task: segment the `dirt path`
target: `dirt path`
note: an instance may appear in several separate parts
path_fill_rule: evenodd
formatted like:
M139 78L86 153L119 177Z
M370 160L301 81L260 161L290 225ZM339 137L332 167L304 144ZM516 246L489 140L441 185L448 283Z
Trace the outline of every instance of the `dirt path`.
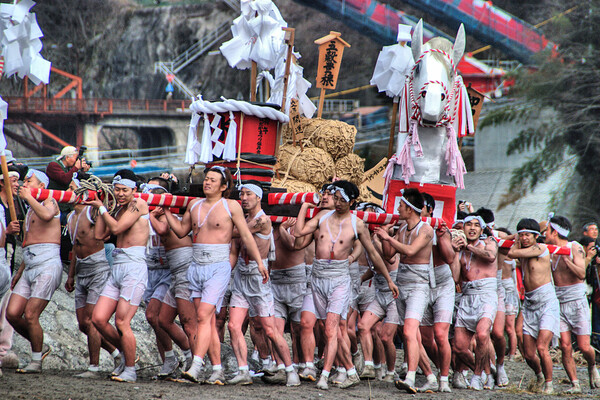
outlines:
M4 376L0 378L0 398L5 399L73 400L94 399L113 399L118 398L136 400L161 399L165 400L196 399L275 399L279 400L294 399L387 399L391 396L408 399L410 395L399 391L391 384L373 381L363 382L357 387L346 390L331 387L329 391L318 391L313 383L303 383L299 388L288 388L263 384L258 378L252 386L240 387L235 386L214 387L206 385L154 381L150 378L156 371L148 369L138 373L138 382L134 384L117 383L104 379L87 380L71 378L77 371L46 370L40 375L20 375L11 370L4 370ZM434 395L440 399L503 399L514 400L526 398L539 398L543 395L525 391L528 381L533 379L533 374L524 362L507 362L506 367L511 383L508 389L479 392L453 389L453 393ZM578 368L578 374L584 393L576 398L584 398L599 397L600 389L592 393L589 389L586 368ZM561 392L570 387L564 380L566 375L560 366L555 365L554 374L555 391ZM432 394L419 394L413 397L421 399L434 398ZM424 383L425 378L417 375L417 385ZM565 398L564 394L543 398ZM522 378L520 391L518 386Z

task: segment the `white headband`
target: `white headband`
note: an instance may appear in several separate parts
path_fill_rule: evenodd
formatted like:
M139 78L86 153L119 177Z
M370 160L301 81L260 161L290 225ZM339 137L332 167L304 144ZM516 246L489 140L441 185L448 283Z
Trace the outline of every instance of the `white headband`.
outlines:
M359 211L363 211L367 208L371 208L375 211L372 212L381 213L385 213L385 211L380 207L372 203L367 202L363 202L358 205L355 210Z
M331 194L335 194L335 192L339 192L343 199L347 202L351 201L350 200L349 196L346 193L344 189L338 186L334 185L329 185L327 188L327 190L329 190Z
M132 189L136 188L137 187L136 182L132 181L134 180L126 179L122 178L120 175L116 175L113 179L112 183L113 185L118 184L128 187Z
M535 230L526 229L522 229L517 231L518 234L523 233L531 233L536 235L540 235L540 232Z
M477 220L479 223L482 229L485 229L486 225L486 224L482 218L481 216L475 215L471 215L466 217L465 216L463 223L464 221L464 224L473 220Z
M261 200L263 195L263 191L258 185L252 184L244 184L239 187L240 191L245 188L253 193L258 197L259 197Z
M422 212L422 207L421 209L417 207L412 204L403 196L399 199L403 202L419 214Z
M142 190L142 193L149 193L153 190L158 189L160 189L167 193L169 193L167 189L162 186L157 184L143 183L144 184L140 185L140 189Z
M15 177L19 178L20 176L18 172L14 171L9 171L8 175L9 177L9 179L13 177ZM4 175L0 175L0 180L4 180Z
M49 184L49 179L47 175L41 171L34 169L30 169L27 173L26 178L31 178L34 174L38 180L42 183L43 183L45 188L47 188ZM9 176L10 178L10 173Z
M553 222L549 222L549 225L552 226L553 230L557 231L561 236L566 237L570 234L570 231L564 228Z
M457 224L462 223L464 224L464 220L460 219L458 219L453 223L452 228L454 228Z

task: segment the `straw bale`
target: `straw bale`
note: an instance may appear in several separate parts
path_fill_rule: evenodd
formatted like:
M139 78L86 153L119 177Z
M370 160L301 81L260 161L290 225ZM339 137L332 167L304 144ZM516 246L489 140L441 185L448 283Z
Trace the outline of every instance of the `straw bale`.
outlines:
M316 147L325 150L335 161L351 153L354 146L356 133L356 127L341 121L319 119L314 118L309 120L303 121L303 127L305 140L304 142L305 146Z
M281 179L273 179L272 184L273 187L277 187L284 188L290 193L305 193L307 192L312 193L317 191L316 187L309 183L293 179L287 179L284 184Z
M339 159L335 163L335 176L341 179L350 181L358 186L360 186L363 181L364 177L364 162L365 160L356 154L351 153Z

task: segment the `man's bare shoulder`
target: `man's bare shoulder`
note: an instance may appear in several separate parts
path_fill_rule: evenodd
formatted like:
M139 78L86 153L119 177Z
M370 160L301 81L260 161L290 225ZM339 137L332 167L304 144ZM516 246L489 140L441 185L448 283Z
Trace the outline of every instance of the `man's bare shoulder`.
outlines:
M419 235L422 235L429 238L433 238L434 231L430 224L423 224L419 232Z

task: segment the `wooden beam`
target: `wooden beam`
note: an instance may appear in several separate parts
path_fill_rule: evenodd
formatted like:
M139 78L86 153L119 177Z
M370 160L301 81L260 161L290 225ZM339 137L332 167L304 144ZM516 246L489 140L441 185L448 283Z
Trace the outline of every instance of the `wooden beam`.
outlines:
M24 122L28 125L42 133L44 135L55 141L57 143L64 147L67 146L73 146L41 126L29 120L25 119Z

